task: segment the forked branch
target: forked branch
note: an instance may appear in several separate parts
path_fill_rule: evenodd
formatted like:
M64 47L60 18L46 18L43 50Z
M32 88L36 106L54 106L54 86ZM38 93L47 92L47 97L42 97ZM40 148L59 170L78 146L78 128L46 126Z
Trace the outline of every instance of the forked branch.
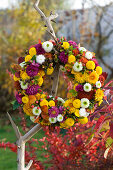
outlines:
M39 124L36 125L29 131L23 136L21 134L18 128L12 119L9 113L7 113L10 121L15 132L17 139L17 143L16 141L17 145L17 153L18 151L17 155L18 169L19 170L29 170L33 162L31 159L30 161L26 167L25 166L25 143L34 135L42 128Z
M51 21L55 21L53 20L58 17L58 16L57 12L54 16L52 13L53 12L51 12L49 17L46 17L46 16L39 7L39 4L40 0L37 0L35 4L34 3L34 7L38 12L45 23L45 24L47 28L47 32L49 32L49 33L54 40L57 41L57 40L54 30L52 26Z

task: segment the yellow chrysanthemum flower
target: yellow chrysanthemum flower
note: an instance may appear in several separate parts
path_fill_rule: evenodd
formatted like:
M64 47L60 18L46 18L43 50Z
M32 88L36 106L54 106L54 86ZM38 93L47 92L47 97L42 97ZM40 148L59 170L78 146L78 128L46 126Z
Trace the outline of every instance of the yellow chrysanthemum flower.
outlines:
M69 99L65 101L64 106L65 107L69 107L69 109L70 113L74 113L75 111L75 107L73 105L73 99Z
M33 47L29 49L29 54L33 57L35 54L36 56L36 51L35 47Z
M25 58L25 62L27 62L31 60L32 58L32 56L31 55L27 55Z
M75 110L75 107L70 107L69 110L71 114L75 112L76 108Z
M76 108L80 108L81 104L81 101L79 99L75 99L73 102L73 106Z
M69 57L68 55L68 63L70 64L76 61L76 59L74 55L70 55Z
M64 104L64 107L67 107L69 103L69 100L66 100Z
M45 99L47 96L44 94L43 93L40 97L41 99Z
M47 75L51 75L53 73L54 69L53 67L49 68L47 70Z
M95 63L92 61L88 61L86 64L86 68L92 70L96 69L95 68Z
M26 72L22 71L20 72L20 76L23 80L27 79L31 79L30 78L27 74Z
M23 96L25 97L22 97L22 102L24 103L28 103L29 102L29 98L27 96Z
M100 75L102 74L102 67L98 66L97 65L96 70L97 74Z
M64 104L65 107L69 107L67 106L71 107L69 108L73 107L73 100L71 99L67 100L66 100Z
M75 113L74 111L75 116L80 117L79 110L80 109L75 109Z
M75 121L74 120L73 118L68 118L65 120L65 124L68 128L69 127L73 126Z
M32 109L30 106L29 102L25 104L24 103L23 110L28 116L33 116Z
M97 89L95 95L95 100L97 101L101 101L103 99L104 93L101 89Z
M42 86L43 82L43 78L41 76L38 80L38 85L41 86Z
M37 100L40 100L41 98L41 94L38 93L35 95Z
M51 101L50 100L48 104L50 107L55 106L55 102L52 100Z
M83 83L86 82L88 75L87 73L82 74L81 72L77 72L73 75L75 76L75 81L79 83Z
M44 106L44 105L48 106L48 101L45 99L40 102L40 106Z
M86 117L82 118L84 119L78 119L78 123L79 122L82 124L86 124L88 122L88 118Z
M13 77L14 81L19 81L21 79L19 78L18 78L14 75Z
M99 77L99 76L96 71L94 71L92 72L88 75L87 81L91 84L94 84L98 81Z
M68 49L70 45L69 44L68 42L63 42L62 48L63 46L64 49Z
M45 74L46 73L42 70L39 70L38 75L42 76L42 78Z

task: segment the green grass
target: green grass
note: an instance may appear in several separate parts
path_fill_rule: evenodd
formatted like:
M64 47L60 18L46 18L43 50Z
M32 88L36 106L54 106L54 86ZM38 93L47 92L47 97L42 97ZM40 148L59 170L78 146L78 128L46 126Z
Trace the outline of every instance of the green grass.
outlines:
M16 170L17 169L16 166L17 168L16 158L16 154L12 152L8 149L5 150L1 149L0 150L0 170Z
M0 149L0 170L16 170L16 163L17 165L16 160L16 153L11 152L9 149ZM0 141L3 140L4 142L8 142L8 141L13 143L17 140L16 139L15 135L11 126L2 126L4 127L0 127Z
M16 153L12 152L8 149L1 149L0 147L0 170L14 170L18 169L15 167L17 167L17 163L16 161L17 157ZM11 124L10 125L0 126L0 141L8 142L8 141L12 143L15 143L16 141L16 137L12 127ZM39 144L39 148L37 150L37 156L38 160L42 162L46 160L42 155L43 152L47 152L46 151L41 149L41 145L42 145L40 141ZM39 139L43 137L44 136L44 132L41 130L42 131L38 132L39 133L35 135L34 138ZM45 170L46 168L47 167L49 166L47 165L45 165ZM18 120L16 123L19 125L19 124ZM21 130L20 126L19 129Z

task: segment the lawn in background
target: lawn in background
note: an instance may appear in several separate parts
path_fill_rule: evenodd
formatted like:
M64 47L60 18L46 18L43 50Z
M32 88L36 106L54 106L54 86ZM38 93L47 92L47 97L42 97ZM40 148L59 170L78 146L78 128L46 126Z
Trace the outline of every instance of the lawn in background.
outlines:
M16 153L12 152L8 149L4 149L6 150L0 148L0 170L16 170L17 168L17 163L16 161L17 157ZM13 129L11 125L12 124L1 126L1 119L0 121L0 141L15 143L16 141L16 137ZM47 159L45 159L41 156L42 152L47 152L43 150L40 151L39 149L37 152L38 161L39 159L42 162L46 160ZM41 130L33 137L39 139L43 137L44 136L44 132ZM50 165L45 165L45 167L47 167ZM41 143L38 144L40 145L39 147L40 149ZM17 124L19 125L19 123L17 120ZM21 129L21 127L18 128Z

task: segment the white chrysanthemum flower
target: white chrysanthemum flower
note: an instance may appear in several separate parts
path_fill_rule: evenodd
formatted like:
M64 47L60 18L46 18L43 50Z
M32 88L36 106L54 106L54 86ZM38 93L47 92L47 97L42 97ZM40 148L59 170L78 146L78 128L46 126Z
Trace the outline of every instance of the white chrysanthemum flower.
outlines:
M28 88L28 83L24 83L23 81L20 81L20 85L23 90L24 88L24 90Z
M80 62L75 62L75 63L73 67L74 71L79 72L83 69L82 63Z
M84 47L80 47L79 50L81 52L86 52L86 49Z
M81 101L81 107L84 108L88 108L89 106L89 100L86 98L82 98Z
M55 117L49 117L49 122L52 123L56 123L57 122L57 118Z
M85 108L80 108L79 111L79 115L85 117L87 117L89 115L88 111L87 113Z
M23 62L19 64L23 69L24 67L26 64L27 63Z
M48 41L44 42L42 45L43 49L47 52L51 52L51 51L53 48L53 43Z
M84 91L86 92L90 92L92 87L90 83L85 83L83 87Z
M57 121L60 122L64 121L63 120L63 117L60 113L57 117Z
M36 58L36 62L40 64L43 64L45 61L45 56L43 55L37 55Z
M87 51L89 52L86 52L85 57L88 59L92 59L93 56L91 52Z
M96 82L96 87L99 88L101 87L101 82L99 81Z
M30 116L30 120L33 122L35 122L35 120L40 116Z
M79 111L80 116L86 117L86 109L84 108L80 108Z
M36 107L35 106L32 110L32 111L34 115L38 115L38 117L41 113L41 109Z
M58 97L57 100L63 103L65 103L65 101L60 97Z

